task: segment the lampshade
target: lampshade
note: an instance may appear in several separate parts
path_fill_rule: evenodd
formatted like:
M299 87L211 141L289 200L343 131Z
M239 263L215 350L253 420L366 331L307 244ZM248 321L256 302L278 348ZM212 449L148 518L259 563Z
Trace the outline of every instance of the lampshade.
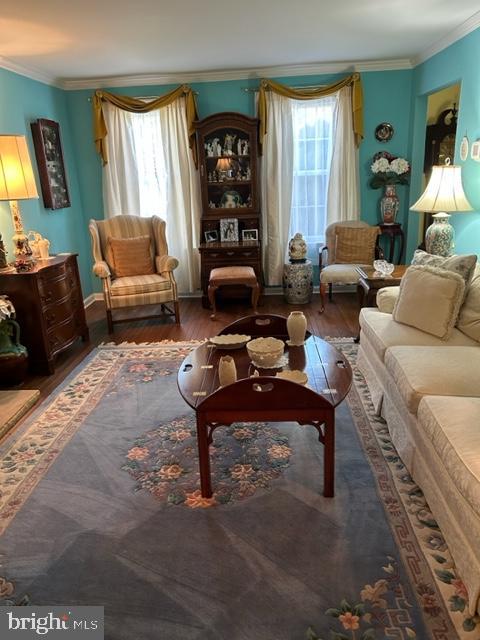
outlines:
M437 213L438 212L452 212L471 211L472 207L467 199L463 189L461 177L461 167L454 165L446 165L442 166L432 166L432 173L427 186L424 192L421 196L409 209L416 211Z
M216 170L222 172L227 172L230 170L231 166L231 161L227 158L219 158L216 165Z
M13 201L38 197L33 171L25 136L19 135L0 135L0 200L8 200Z

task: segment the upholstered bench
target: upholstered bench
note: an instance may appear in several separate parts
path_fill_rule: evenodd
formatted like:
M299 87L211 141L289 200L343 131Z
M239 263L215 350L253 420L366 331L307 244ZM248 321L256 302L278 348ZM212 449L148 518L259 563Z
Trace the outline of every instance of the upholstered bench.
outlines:
M254 268L246 266L230 266L226 267L213 268L210 273L208 291L208 296L212 309L211 319L215 318L216 312L216 306L215 295L218 288L227 285L243 285L252 289L251 296L252 308L256 311L260 290Z

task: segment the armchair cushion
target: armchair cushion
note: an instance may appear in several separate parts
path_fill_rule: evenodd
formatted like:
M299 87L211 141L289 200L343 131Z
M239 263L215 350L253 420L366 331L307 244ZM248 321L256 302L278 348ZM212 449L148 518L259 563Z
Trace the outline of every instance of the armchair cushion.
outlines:
M121 296L151 293L169 290L172 286L171 281L166 277L156 274L150 275L141 275L116 278L111 285L111 296Z
M116 278L120 278L132 276L150 275L155 273L151 255L151 240L150 236L139 236L132 238L121 238L109 237L107 241L107 253L106 258L111 270Z
M338 226L336 230L335 264L372 264L375 258L375 248L378 236L380 231L378 227L369 227L371 226L360 227Z

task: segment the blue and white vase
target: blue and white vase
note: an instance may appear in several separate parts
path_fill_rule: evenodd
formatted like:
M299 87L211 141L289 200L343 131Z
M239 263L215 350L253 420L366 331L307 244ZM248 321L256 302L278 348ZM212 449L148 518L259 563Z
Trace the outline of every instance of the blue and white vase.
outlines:
M426 251L431 254L447 257L452 254L454 246L454 230L449 222L450 214L442 212L433 215L433 223L426 229L425 241Z

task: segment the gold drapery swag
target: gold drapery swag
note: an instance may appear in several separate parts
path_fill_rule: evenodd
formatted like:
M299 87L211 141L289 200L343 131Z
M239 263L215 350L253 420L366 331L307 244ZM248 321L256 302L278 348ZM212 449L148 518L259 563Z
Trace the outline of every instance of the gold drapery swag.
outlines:
M159 97L152 100L146 101L131 97L122 95L118 95L99 90L96 91L93 98L94 132L94 140L97 151L101 157L104 165L108 162L105 138L107 134L107 130L102 108L103 102L108 102L124 110L135 113L146 113L166 106L170 104L180 97L185 96L186 102L186 116L188 129L189 145L191 149L196 163L197 163L195 140L195 130L192 122L198 119L197 109L195 97L193 90L187 85L180 85L179 87Z
M330 95L347 86L352 86L352 104L353 128L357 147L359 146L364 135L363 126L363 95L360 74L355 73L333 84L327 86L316 88L301 88L295 89L269 79L263 79L260 84L258 104L258 115L260 123L260 134L259 136L260 148L262 147L264 137L267 132L267 114L266 91L272 91L282 96L298 100L311 100L316 99Z

